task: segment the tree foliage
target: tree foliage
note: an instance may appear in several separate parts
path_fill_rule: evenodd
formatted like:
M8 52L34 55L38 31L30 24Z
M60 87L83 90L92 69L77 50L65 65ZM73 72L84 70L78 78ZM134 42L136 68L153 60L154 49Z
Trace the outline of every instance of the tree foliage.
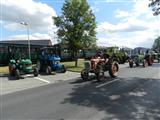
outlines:
M153 15L155 15L155 16L160 14L160 0L150 0L151 2L149 5L149 7L152 7Z
M158 52L160 52L160 36L156 39L155 40L153 44L153 49L157 51Z
M62 8L62 15L57 17L53 17L55 25L59 28L58 29L57 34L60 42L68 46L69 50L72 54L75 59L77 58L77 53L80 49L82 50L96 45L96 32L95 30L96 26L95 17L86 0L65 0L65 2Z

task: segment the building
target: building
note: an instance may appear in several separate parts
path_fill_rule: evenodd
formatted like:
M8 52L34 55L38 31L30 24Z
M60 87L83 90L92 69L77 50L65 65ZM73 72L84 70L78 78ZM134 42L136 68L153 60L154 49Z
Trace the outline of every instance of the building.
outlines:
M30 41L30 45L34 45L47 46L51 46L52 44L52 43L50 39L41 39L37 40L29 40ZM3 40L1 42L0 40L0 44L6 43L7 44L22 44L25 45L23 44L27 45L28 44L28 40Z

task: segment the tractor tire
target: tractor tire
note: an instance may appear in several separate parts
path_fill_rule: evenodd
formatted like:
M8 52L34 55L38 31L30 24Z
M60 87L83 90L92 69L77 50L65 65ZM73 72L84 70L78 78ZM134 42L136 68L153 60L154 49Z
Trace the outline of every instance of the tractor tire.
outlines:
M50 75L52 71L51 72L51 67L49 66L47 66L45 70L46 74L49 75Z
M42 70L41 69L41 65L40 61L37 61L36 68L37 66L38 71Z
M149 58L148 61L148 65L151 66L152 66L153 62L152 58Z
M105 72L101 71L97 74L97 81L101 82L104 81L105 78L104 73Z
M81 71L81 78L85 81L87 81L89 77L89 73L88 70L84 69Z
M133 63L134 65L133 61L129 61L129 67L132 68L133 68Z
M62 64L61 72L64 73L66 72L66 67L63 65Z
M137 61L136 66L139 67L139 63Z
M15 72L15 76L18 80L19 79L21 78L19 70L17 69Z
M119 66L118 62L114 61L113 61L110 66L109 71L110 76L113 78L117 77L118 75L119 70Z
M148 65L148 63L145 59L143 62L143 67L147 67Z
M34 68L33 75L34 73L34 77L37 77L39 73L38 70L38 68Z
M15 65L11 65L10 63L9 68L9 72L10 76L14 76L15 74L15 70L16 66Z

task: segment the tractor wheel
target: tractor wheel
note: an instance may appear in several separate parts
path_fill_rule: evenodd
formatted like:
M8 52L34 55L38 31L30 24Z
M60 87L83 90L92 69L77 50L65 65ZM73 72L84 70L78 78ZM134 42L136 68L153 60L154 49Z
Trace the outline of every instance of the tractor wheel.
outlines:
M38 68L34 68L33 75L34 73L34 77L37 77L39 73L38 70Z
M153 63L153 61L151 57L148 59L148 64L150 67Z
M49 66L47 66L45 72L46 70L46 74L49 75L50 75L52 71L51 72L51 67Z
M20 73L18 69L15 71L15 77L18 79L20 79L21 75L20 77Z
M81 71L81 78L86 81L87 81L89 77L89 73L88 70L84 69Z
M10 76L14 76L15 72L14 69L15 71L16 66L15 65L11 65L10 63L9 68L9 72Z
M137 68L139 65L139 63L137 61L136 64Z
M38 60L36 65L39 72L41 69L41 65L40 60L39 62Z
M148 63L145 59L143 62L143 67L147 67L148 65Z
M109 73L112 78L114 78L118 76L119 68L119 66L117 62L115 61L113 62L112 62L109 69Z
M133 61L129 61L129 67L132 68L133 68L133 63L134 65Z
M66 72L66 67L63 65L62 64L61 72L64 73Z
M99 82L104 81L105 78L104 73L105 72L101 71L97 74L97 79Z

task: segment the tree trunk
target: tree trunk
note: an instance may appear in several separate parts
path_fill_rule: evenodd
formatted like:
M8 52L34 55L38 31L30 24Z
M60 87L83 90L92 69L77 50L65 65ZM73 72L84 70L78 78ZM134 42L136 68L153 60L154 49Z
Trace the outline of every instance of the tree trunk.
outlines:
M79 66L78 65L78 61L77 52L75 52L75 67Z

